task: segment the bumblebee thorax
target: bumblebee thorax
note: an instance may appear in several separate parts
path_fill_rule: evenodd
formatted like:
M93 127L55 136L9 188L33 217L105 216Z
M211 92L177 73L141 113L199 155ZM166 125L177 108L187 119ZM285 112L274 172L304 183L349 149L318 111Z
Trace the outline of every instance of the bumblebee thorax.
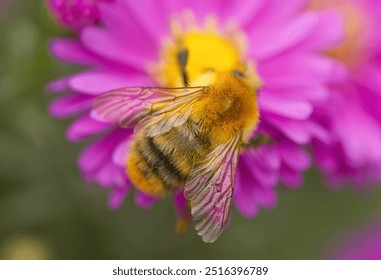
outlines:
M217 73L214 83L209 88L207 100L206 113L208 120L212 122L216 125L222 125L236 128L237 129L244 129L258 122L259 115L257 103L257 93L256 88L252 87L250 83L246 81L247 77L239 77L235 76L231 73Z

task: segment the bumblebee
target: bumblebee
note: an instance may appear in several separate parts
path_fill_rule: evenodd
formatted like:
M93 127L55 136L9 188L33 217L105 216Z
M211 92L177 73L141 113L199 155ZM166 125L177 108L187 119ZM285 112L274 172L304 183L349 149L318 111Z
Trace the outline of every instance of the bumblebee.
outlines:
M214 242L221 233L228 220L235 181L236 169L240 151L259 122L259 113L257 99L257 91L259 84L250 74L239 69L223 72L209 70L204 74L213 76L212 82L208 86L188 87L187 74L185 70L187 51L181 51L178 56L178 60L185 86L176 88L148 87L137 87L117 89L99 96L94 103L95 110L101 117L124 128L135 128L135 133L127 161L127 173L136 188L151 195L162 196L183 188L185 197L189 202L195 227L204 242Z

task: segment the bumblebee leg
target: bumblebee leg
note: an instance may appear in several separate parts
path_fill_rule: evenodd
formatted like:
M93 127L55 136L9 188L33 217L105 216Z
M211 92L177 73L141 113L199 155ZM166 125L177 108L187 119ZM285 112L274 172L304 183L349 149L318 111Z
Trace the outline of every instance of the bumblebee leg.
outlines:
M175 230L177 235L184 235L187 231L188 225L191 220L191 211L190 202L188 201L185 206L183 212L178 218L176 225L176 230Z
M273 144L274 142L274 140L267 135L263 134L259 134L246 141L248 142L243 143L243 147L246 148L255 148L259 147L263 145L269 144Z
M188 50L184 48L182 48L177 54L177 58L179 65L183 81L184 86L187 87L189 83L188 79L188 75L185 68L187 63L188 57Z

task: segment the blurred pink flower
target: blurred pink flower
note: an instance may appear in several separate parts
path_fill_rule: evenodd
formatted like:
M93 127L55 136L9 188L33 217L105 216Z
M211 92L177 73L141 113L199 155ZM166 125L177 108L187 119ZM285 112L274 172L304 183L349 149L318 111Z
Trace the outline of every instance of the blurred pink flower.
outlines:
M340 260L381 260L381 226L380 222L376 222L366 226L364 228L360 228L353 230L345 235L341 237L340 241L336 243L336 248L330 250L327 257Z
M9 0L0 0L0 22L3 21L11 16L12 16L13 12L13 7L15 3L13 1Z
M50 113L57 118L77 117L68 130L67 137L72 141L81 141L98 134L100 138L87 147L80 155L78 163L85 179L111 189L109 204L112 208L118 208L131 187L125 169L125 160L132 131L111 127L94 119L91 113L91 103L98 94L120 87L170 85L174 80L163 81L152 69L152 65L161 64L171 38L171 29L182 26L184 30L199 30L213 33L208 38L226 44L235 36L245 40L241 54L245 62L254 64L263 86L259 94L261 121L256 133L266 133L276 142L253 149L245 149L238 164L237 179L234 197L236 207L245 217L254 217L261 207L270 208L276 204L276 186L280 181L291 189L301 185L303 178L301 173L310 166L310 158L303 148L313 138L325 141L331 136L311 117L316 107L324 103L327 98L326 82L335 82L343 76L341 65L321 54L334 46L342 39L341 21L334 11L305 12L306 0L288 0L286 6L282 0L247 1L243 0L229 1L216 0L204 1L169 0L153 1L118 0L112 3L99 5L103 26L86 26L76 39L60 38L52 41L50 47L52 53L62 61L88 66L87 70L52 82L48 88L54 92L64 92L50 104ZM148 207L157 200L137 191L135 201L139 206ZM199 58L201 63L221 51L218 46ZM176 203L180 212L184 205L179 198ZM190 21L192 13L196 19ZM220 56L216 61L224 59Z
M114 0L47 0L48 6L52 12L57 21L64 26L70 28L78 30L88 25L90 25L99 21L101 16L99 10L99 5L103 2L110 2Z
M347 78L339 83L333 83L331 87L332 92L328 106L319 110L319 116L324 127L331 131L332 138L329 143L323 143L317 139L313 145L319 167L327 174L328 179L332 186L338 187L346 181L354 183L360 187L372 183L381 182L381 78L381 34L378 27L381 23L381 2L377 0L349 0L321 1L316 0L319 6L335 8L342 13L346 27L346 34L344 44L330 52L331 56L337 59L346 66L348 73Z

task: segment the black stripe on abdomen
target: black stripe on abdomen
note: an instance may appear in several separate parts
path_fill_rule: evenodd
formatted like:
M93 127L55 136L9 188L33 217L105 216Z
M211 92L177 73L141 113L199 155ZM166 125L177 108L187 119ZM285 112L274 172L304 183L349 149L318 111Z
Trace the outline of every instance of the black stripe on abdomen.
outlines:
M161 151L156 143L155 144L154 138L147 138L151 149L158 157L164 165L166 167L167 171L174 175L179 181L184 181L186 178L180 171L172 162L171 159L171 155L166 155Z
M137 143L137 150L142 158L145 162L147 167L151 173L152 173L161 180L166 188L170 190L179 188L186 178L182 175L172 163L169 157L164 154L154 142L153 138L144 138Z

